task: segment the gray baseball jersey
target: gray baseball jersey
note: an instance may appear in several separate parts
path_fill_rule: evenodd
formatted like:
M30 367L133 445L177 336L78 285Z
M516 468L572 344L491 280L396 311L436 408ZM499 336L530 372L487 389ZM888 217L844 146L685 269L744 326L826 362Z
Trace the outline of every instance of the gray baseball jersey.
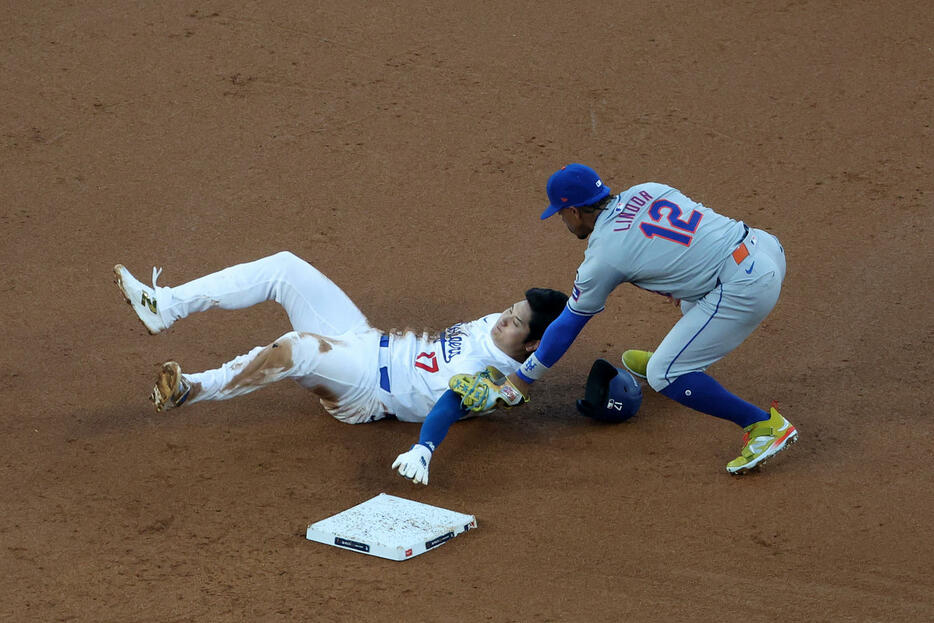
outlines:
M747 229L742 222L720 215L669 186L650 182L634 186L613 198L596 222L583 261L578 270L569 307L580 314L591 315L602 311L608 296L620 283L629 282L643 289L690 302L699 300L714 288L725 259L743 238Z
M634 186L612 199L603 213L598 216L568 304L570 310L587 317L603 310L608 295L620 284L628 281L641 288L678 299L683 316L654 351L647 374L649 384L659 392L675 379L687 373L704 370L742 343L774 306L778 298L786 268L783 248L775 236L719 214L686 196L672 187L656 183L645 183Z

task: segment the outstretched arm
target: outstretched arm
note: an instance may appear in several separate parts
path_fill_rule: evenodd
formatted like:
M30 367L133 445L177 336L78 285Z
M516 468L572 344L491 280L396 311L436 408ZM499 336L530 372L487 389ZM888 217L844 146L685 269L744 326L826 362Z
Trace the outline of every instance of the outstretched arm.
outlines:
M565 307L561 314L550 324L544 333L537 349L516 372L508 377L509 381L526 396L528 396L532 383L539 378L564 355L581 331L592 315L582 314Z
M428 484L429 465L433 452L445 437L451 425L466 414L467 410L461 406L461 397L452 390L447 390L435 404L422 424L419 440L410 450L398 456L393 464L392 469L398 468L400 475L411 480L416 483Z

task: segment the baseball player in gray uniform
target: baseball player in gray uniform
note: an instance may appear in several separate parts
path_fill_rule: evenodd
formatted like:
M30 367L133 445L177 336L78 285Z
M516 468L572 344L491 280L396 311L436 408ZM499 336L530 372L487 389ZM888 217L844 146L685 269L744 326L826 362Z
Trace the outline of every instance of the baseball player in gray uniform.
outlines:
M211 309L242 309L266 301L277 301L287 313L293 329L269 345L256 347L213 370L186 374L175 361L163 362L150 396L157 412L208 400L223 400L243 395L284 379L292 379L315 394L324 408L336 418L351 425L392 417L402 421L424 423L420 443L394 463L402 475L427 485L429 457L454 421L478 413L461 408L459 397L447 388L452 375L493 366L507 374L513 372L535 348L546 326L563 310L568 296L555 290L534 288L503 312L489 314L471 322L459 323L433 335L404 331L383 332L370 326L365 316L341 289L317 269L288 251L250 262L233 266L174 287L159 286L156 282L161 271L153 270L152 288L138 281L122 264L114 267L115 283L150 334L162 333L183 317Z
M452 380L452 387L462 396L465 407L484 409L501 402L511 406L526 401L531 387L566 351L589 319L603 309L608 296L618 285L626 282L666 297L679 306L683 315L654 351L628 350L622 356L624 366L660 393L692 409L737 423L745 431L742 453L725 467L732 474L741 474L757 467L797 439L797 429L779 413L774 402L768 412L733 395L704 371L742 343L771 311L778 299L786 268L783 248L774 235L719 214L667 185L643 182L614 196L592 168L574 163L561 168L549 178L546 190L550 203L541 216L542 220L559 213L568 230L580 239L589 239L584 259L577 272L571 296L563 313L547 328L537 349L514 374L499 382L484 375L465 375Z

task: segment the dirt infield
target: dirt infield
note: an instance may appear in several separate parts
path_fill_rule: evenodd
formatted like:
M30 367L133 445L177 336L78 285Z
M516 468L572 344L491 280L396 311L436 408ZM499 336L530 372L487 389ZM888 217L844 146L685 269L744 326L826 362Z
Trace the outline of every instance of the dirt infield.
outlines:
M757 2L480 3L126 2L7 2L0 23L0 246L3 332L0 434L0 621L856 621L891 622L934 620L934 430L928 386L934 376L932 118L934 20L929 3ZM522 409L456 425L435 457L429 488L415 488L388 468L418 435L418 425L390 421L350 427L329 417L306 391L287 383L226 403L206 403L156 416L146 398L158 363L174 358L190 371L210 368L288 331L285 314L272 303L241 312L208 312L153 337L146 334L111 283L111 266L120 261L141 278L160 265L166 286L284 249L296 252L338 282L377 327L436 328L503 309L530 285L568 289L585 247L556 222L538 222L548 173L569 160L589 163L615 191L646 180L669 183L717 210L778 234L788 254L788 276L777 309L746 343L710 371L727 387L761 406L776 398L800 431L800 442L758 474L735 480L723 468L742 446L739 430L652 394L634 421L611 427L583 420L573 411L592 359L657 344L677 318L670 305L632 287L620 288ZM306 541L306 526L383 492L476 515L480 528L409 562L390 562Z

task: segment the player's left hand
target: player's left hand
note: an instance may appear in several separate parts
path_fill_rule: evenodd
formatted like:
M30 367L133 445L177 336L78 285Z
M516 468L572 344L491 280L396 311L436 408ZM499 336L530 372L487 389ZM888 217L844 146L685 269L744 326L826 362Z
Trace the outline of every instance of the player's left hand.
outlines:
M392 465L392 469L398 468L399 474L417 484L428 485L429 465L432 454L432 450L424 444L419 443L412 446L410 450L398 456Z
M449 388L462 396L461 406L475 412L484 412L500 406L511 407L525 402L529 399L494 366L489 366L483 371L476 374L459 374L452 377L449 381Z

